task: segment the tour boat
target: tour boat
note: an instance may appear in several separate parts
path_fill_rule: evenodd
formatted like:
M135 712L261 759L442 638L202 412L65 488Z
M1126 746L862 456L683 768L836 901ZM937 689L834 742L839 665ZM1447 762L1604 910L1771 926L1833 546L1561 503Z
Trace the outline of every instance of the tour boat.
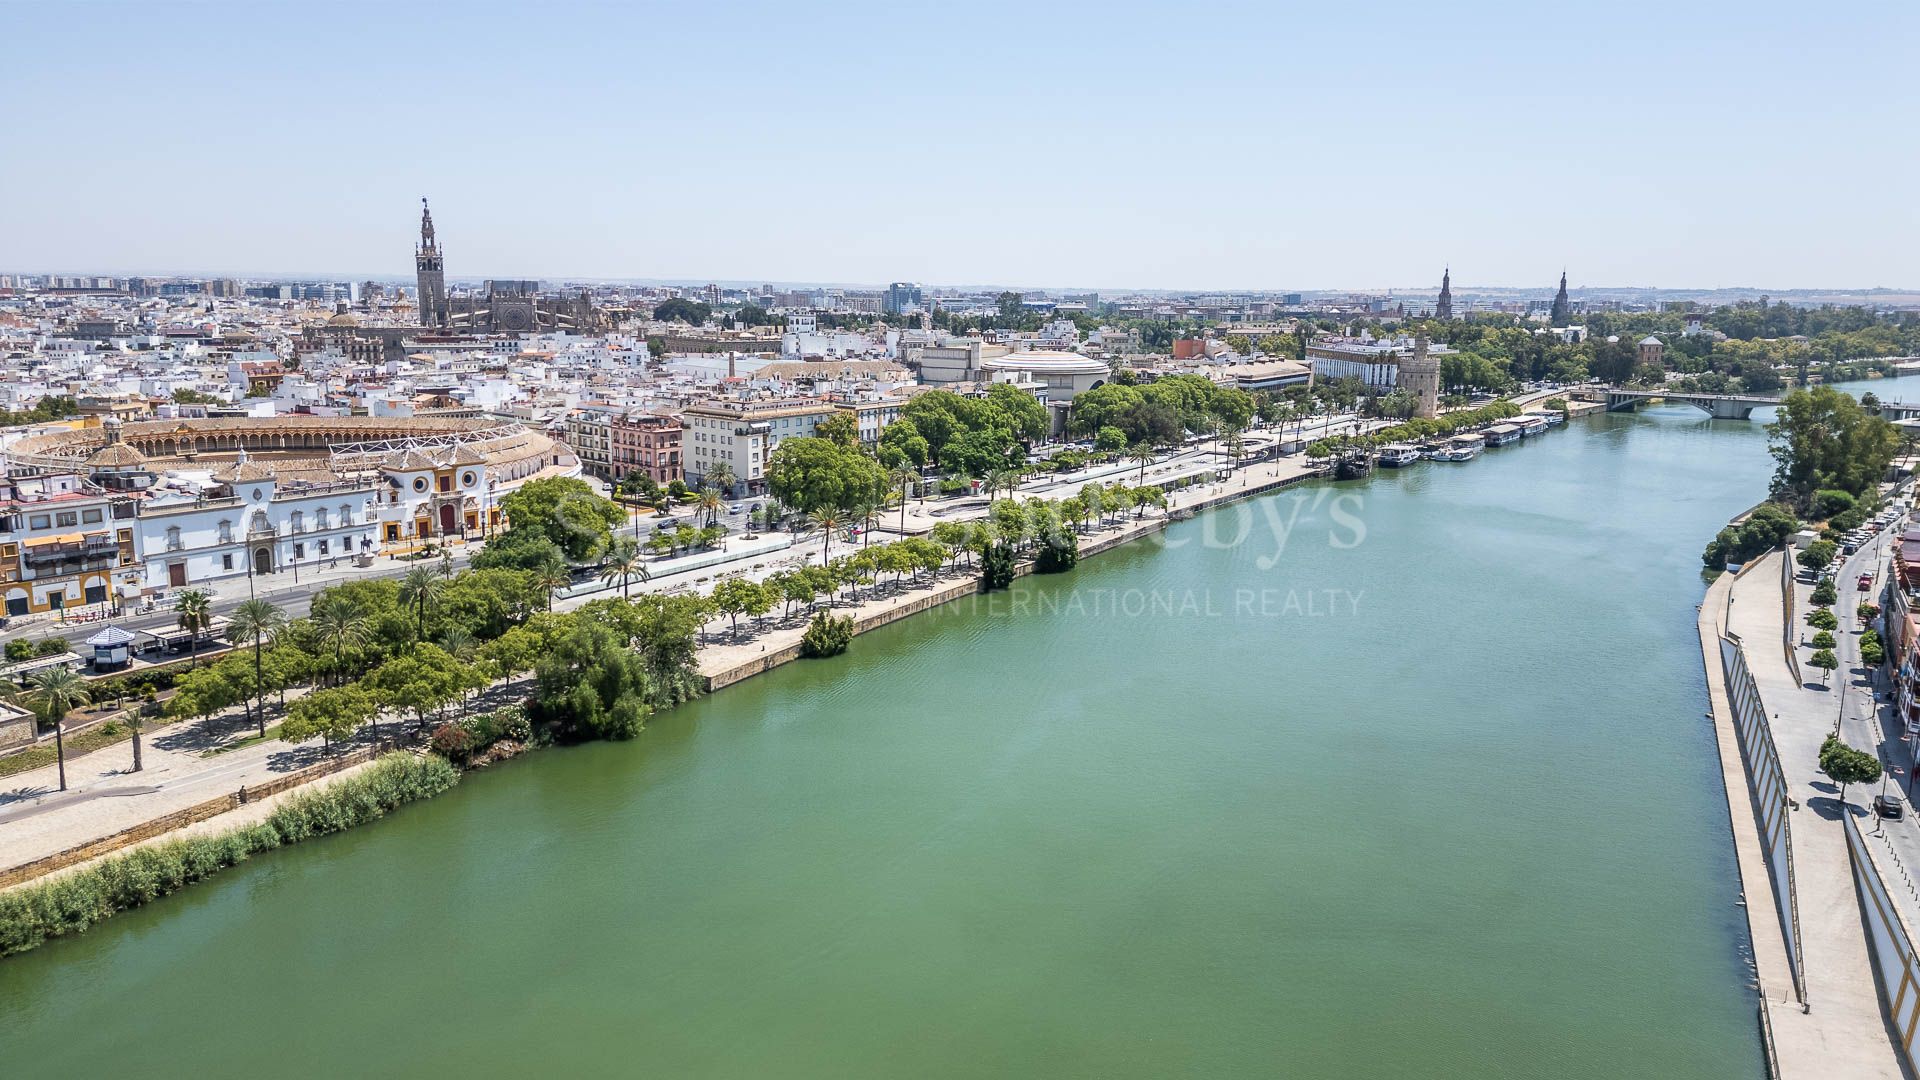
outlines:
M1408 444L1391 444L1382 448L1379 455L1379 463L1385 467L1399 468L1419 460L1421 455L1417 448Z
M1500 423L1492 426L1485 430L1482 437L1487 446L1494 447L1506 445L1521 438L1521 430L1516 424Z
M1544 417L1548 426L1553 427L1561 426L1565 423L1567 418L1565 413L1557 410L1550 410L1537 414Z
M1548 421L1538 414L1527 414L1514 420L1514 426L1518 427L1522 437L1529 437L1544 433L1548 428Z
M1455 461L1468 461L1478 456L1484 447L1484 443L1479 435L1462 435L1449 440L1436 455L1436 460Z

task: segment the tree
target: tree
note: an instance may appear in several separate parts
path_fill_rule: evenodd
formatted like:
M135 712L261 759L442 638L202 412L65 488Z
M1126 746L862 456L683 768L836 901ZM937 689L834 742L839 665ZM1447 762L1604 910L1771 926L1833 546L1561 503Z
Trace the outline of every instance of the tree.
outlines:
M856 421L851 411L836 411L833 415L816 423L813 429L814 436L826 439L846 448L855 448L860 440Z
M996 542L987 547L982 556L983 575L982 586L984 591L994 591L1009 588L1015 576L1015 558L1011 545L1005 542Z
M438 570L415 563L401 579L399 595L402 604L413 609L415 617L415 641L426 640L426 621L429 610L437 610L445 594L448 578Z
M44 723L50 723L55 731L59 790L66 790L63 730L65 715L76 706L89 701L89 691L83 679L70 666L59 664L35 672L28 680L30 698ZM139 753L136 742L136 772Z
M542 722L551 725L561 736L572 739L600 738L627 739L638 734L652 710L650 681L645 659L628 648L624 637L608 626L592 619L574 618L565 632L558 635L536 669L536 687L530 711Z
M1835 638L1831 632L1824 630L1820 630L1811 638L1810 646L1817 650L1826 650L1833 649L1836 644Z
M1830 488L1857 496L1865 493L1882 478L1899 446L1899 433L1889 422L1862 408L1854 398L1827 385L1790 392L1782 401L1775 422L1767 426L1771 453L1777 462L1772 486L1776 495L1806 506L1817 491Z
M500 505L509 522L508 533L545 539L560 549L564 556L573 562L589 562L598 556L610 540L614 528L624 523L626 514L618 505L596 494L586 482L572 477L547 477L526 482L502 499Z
M177 624L181 630L189 635L190 668L196 665L199 640L212 625L211 596L205 590L189 588L176 593L174 604Z
M680 322L695 326L705 324L712 315L712 306L702 302L676 297L662 302L654 307L652 315L654 320L661 322Z
M852 511L887 488L886 476L876 460L856 448L841 445L829 439L809 436L782 440L770 456L767 468L768 489L783 503L812 516L824 510Z
M543 563L532 570L535 583L545 599L545 609L551 612L555 595L558 591L571 583L571 576L563 562L556 558Z
M1869 783L1880 778L1883 770L1880 760L1874 755L1849 747L1835 735L1828 735L1819 752L1818 763L1820 770L1840 786L1839 801L1844 805L1847 786L1857 783Z
M623 599L628 595L628 582L636 577L643 582L651 579L639 543L630 537L618 537L611 544L601 570L600 580L605 583L619 580Z
M266 644L275 641L287 626L287 617L278 607L263 599L254 598L241 603L230 618L228 628L228 639L236 643L250 642L253 650L254 676L254 694L259 707L253 711L257 719L260 736L265 735L263 651Z
M281 740L291 743L303 742L317 735L323 739L323 748L330 749L333 743L349 739L356 730L379 710L373 697L358 685L351 683L341 687L318 690L294 701L289 707L281 726Z
M345 676L347 651L357 650L366 644L371 623L362 608L345 596L336 597L329 590L316 597L311 609L310 622L316 643L332 654L332 667L335 674Z
M747 613L759 606L763 598L763 590L759 584L740 576L726 577L716 584L712 593L712 601L718 610L729 617L732 631L737 635L737 620L739 615Z
M853 620L851 616L835 617L823 611L815 614L802 638L801 645L801 655L812 658L819 658L837 655L846 651L854 635Z
M696 505L699 511L705 514L709 527L717 522L718 518L725 505L725 501L719 489L713 486L709 485L702 488L698 496Z
M387 661L366 678L365 685L381 705L414 711L421 730L426 726L426 712L442 706L473 685L484 685L484 677L472 669L461 664L439 647L430 643L416 643L410 651Z
M1816 585L1811 594L1811 602L1824 608L1837 602L1837 589L1831 578L1823 578Z
M1834 652L1830 649L1822 649L1815 652L1810 659L1811 665L1823 671L1823 686L1830 680L1830 673L1839 667L1839 662Z
M1821 570L1831 563L1838 549L1832 541L1819 540L1810 544L1799 552L1796 558L1799 564L1806 569L1817 571Z
M1838 619L1832 610L1825 608L1818 608L1809 613L1806 620L1809 625L1821 630L1831 631L1838 628Z

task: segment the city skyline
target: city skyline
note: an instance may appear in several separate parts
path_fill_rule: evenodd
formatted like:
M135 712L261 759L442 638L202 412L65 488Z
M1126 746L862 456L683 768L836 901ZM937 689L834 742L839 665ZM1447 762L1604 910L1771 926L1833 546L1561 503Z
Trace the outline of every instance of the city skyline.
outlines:
M903 9L559 10L538 22L515 19L511 54L487 9L353 7L320 24L295 9L94 5L89 47L114 60L70 77L78 8L40 5L14 11L19 61L0 77L21 146L70 147L85 117L87 156L52 152L0 179L11 266L59 271L406 275L408 252L394 241L420 195L433 196L459 276L655 280L1037 282L1064 288L1230 290L1416 287L1450 264L1460 280L1523 288L1573 267L1575 281L1630 287L1903 287L1920 223L1899 185L1920 158L1902 139L1896 45L1920 24L1910 7L1876 3L1849 21L1816 20L1793 9L1620 7L1604 22L1483 3L1446 8L1392 4L1361 21L1335 12L1074 13L978 8L965 21ZM1381 39L1378 26L1421 29Z

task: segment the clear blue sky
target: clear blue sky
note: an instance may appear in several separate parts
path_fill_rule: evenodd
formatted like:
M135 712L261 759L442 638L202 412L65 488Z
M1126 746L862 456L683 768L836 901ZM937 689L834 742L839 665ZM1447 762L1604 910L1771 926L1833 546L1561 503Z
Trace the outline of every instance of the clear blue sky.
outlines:
M254 3L8 3L0 77L0 270L408 274L419 196L431 196L452 276L567 276L1185 288L1359 288L1431 284L1450 263L1457 284L1551 285L1565 264L1575 285L1920 287L1920 169L1911 47L1920 33L1920 3L1877 0L1828 5L1757 2L1162 4L679 3L631 6Z

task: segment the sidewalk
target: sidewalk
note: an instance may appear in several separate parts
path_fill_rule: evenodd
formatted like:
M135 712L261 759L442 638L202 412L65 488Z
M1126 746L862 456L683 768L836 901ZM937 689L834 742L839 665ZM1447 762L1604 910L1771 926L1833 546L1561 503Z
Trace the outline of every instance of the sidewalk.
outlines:
M1732 587L1726 627L1740 637L1757 687L1769 714L1790 796L1801 807L1791 818L1791 839L1809 1013L1776 1006L1771 1013L1784 1075L1793 1080L1804 1077L1899 1078L1907 1075L1884 1021L1841 815L1864 813L1853 790L1843 812L1835 787L1816 767L1819 746L1836 725L1838 690L1796 681L1786 663L1781 554L1776 551L1742 574ZM1748 905L1764 901L1757 888L1749 888Z

